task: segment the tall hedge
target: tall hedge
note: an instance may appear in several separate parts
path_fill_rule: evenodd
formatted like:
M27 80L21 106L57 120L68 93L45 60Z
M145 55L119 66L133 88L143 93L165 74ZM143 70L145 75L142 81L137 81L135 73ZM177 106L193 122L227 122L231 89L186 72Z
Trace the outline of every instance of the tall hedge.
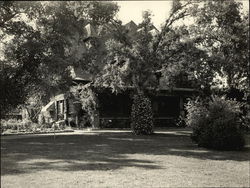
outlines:
M207 101L198 100L194 101L189 101L186 107L187 111L187 116L186 121L187 125L192 127L193 131L191 138L200 146L210 148L222 150L237 150L242 149L245 143L243 135L240 129L240 123L241 125L240 116L239 116L241 112L240 108L241 104L233 100L229 100L216 96Z
M136 135L148 135L153 133L153 114L152 109L151 102L149 98L142 94L139 94L134 96L131 114L131 127L133 131Z

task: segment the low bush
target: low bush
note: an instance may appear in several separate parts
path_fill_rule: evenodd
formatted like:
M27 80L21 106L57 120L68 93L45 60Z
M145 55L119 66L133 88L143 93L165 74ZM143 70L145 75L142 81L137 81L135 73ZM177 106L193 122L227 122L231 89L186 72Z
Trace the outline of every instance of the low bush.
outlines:
M22 120L21 125L21 129L23 130L27 130L32 129L32 124L34 123L30 120L28 120L24 119L26 120Z
M52 128L52 123L45 123L41 124L41 129L47 129Z
M187 125L192 127L193 131L191 138L201 146L209 148L217 149L222 150L237 150L242 149L245 143L243 134L240 129L240 123L241 125L240 116L240 103L232 100L227 100L220 97L216 96L206 101L198 100L192 101L190 100L186 106L187 113L186 122Z
M27 119L21 120L14 119L11 119L7 120L1 120L1 133L6 132L8 130L12 130L18 132L32 132L36 130L38 129L36 128L40 128L40 125L37 124L32 122L31 120L25 120Z
M44 132L50 132L56 130L62 130L66 129L66 124L64 120L52 123L44 123L42 124L34 123L30 120L25 120L27 119L22 120L11 119L7 120L1 120L1 134L18 133L31 133Z
M174 119L174 125L177 127L186 127L186 125L185 118L181 116L179 116L179 117Z
M52 124L52 128L55 130L61 130L65 129L66 125L65 121L63 120L59 121L58 121Z
M1 132L3 132L8 129L13 130L17 130L22 129L22 121L20 120L14 119L10 119L8 120L1 120Z
M135 95L133 102L131 114L131 127L133 131L136 135L148 135L153 133L153 115L151 103L150 99L145 96L142 94L137 94L139 95Z

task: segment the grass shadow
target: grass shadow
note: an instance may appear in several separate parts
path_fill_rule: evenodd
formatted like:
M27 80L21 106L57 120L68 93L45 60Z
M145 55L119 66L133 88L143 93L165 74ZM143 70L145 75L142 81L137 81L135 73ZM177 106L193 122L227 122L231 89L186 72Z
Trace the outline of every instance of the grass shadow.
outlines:
M128 167L134 167L153 170L162 168L162 166L156 163L153 158L147 160L143 159L133 158L133 155L139 154L148 155L164 155L181 156L187 158L194 158L204 160L224 160L245 161L249 161L249 147L244 151L215 151L197 147L197 145L190 140L190 131L180 130L160 131L150 136L136 136L127 131L95 131L80 135L57 135L54 143L53 136L34 137L18 139L1 139L1 175L28 173L44 170L76 171L89 170L93 171L98 170L106 171L120 169Z

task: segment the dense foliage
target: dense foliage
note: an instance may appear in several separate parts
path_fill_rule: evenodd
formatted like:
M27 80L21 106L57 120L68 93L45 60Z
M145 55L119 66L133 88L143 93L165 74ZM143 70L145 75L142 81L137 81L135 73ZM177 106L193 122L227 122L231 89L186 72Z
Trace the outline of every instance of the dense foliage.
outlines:
M137 135L142 135L140 134L148 135L153 133L153 114L151 104L151 100L142 94L137 94L139 95L135 95L134 97L131 114L131 125L133 132Z
M87 47L86 42L87 34L84 28L88 23L99 25L107 24L114 16L118 10L118 6L112 2L40 2L19 2L5 1L0 3L0 48L1 46L0 89L2 92L0 100L0 105L3 114L20 104L24 104L30 97L40 99L43 104L47 103L49 99L58 93L68 91L71 84L71 66L78 66L83 67L88 71L93 70L97 64L93 64L100 55L98 50ZM91 61L88 57L92 57Z
M188 126L192 127L193 131L192 138L200 146L217 149L224 150L234 150L241 149L244 145L244 138L241 132L240 127L240 116L239 116L241 112L240 107L241 106L238 102L231 100L227 100L220 97L216 96L211 99L202 101L202 100L189 101L186 107L188 113L187 115L186 122Z
M120 37L109 40L106 43L107 54L106 59L107 63L100 75L96 80L96 84L111 88L115 92L119 92L128 86L132 86L135 90L135 94L141 96L140 93L146 94L148 88L159 88L159 81L156 75L158 71L167 82L164 86L175 85L175 79L168 79L170 74L166 70L166 69L170 70L170 66L170 61L175 63L179 61L178 56L182 55L182 62L185 58L185 55L190 54L190 51L180 50L184 46L180 40L181 32L176 34L173 27L173 23L187 16L188 6L192 4L191 1L187 1L183 6L179 3L173 3L173 7L170 15L161 31L152 32L153 24L151 19L152 15L150 11L144 11L142 15L142 22L138 25L138 29L134 34L128 33L123 33ZM141 119L142 123L141 123L136 119L132 117L131 122L133 130L136 134L147 134L151 133L151 120L149 120L149 124L144 126L145 120ZM151 118L147 113L152 111L152 109L148 109L148 110L140 112L142 117L146 117ZM144 102L144 100L135 100L134 107L141 106L138 102ZM173 65L171 70L177 70L177 66ZM194 59L189 55L191 63ZM185 49L190 48L187 44ZM166 58L172 56L171 60ZM176 73L173 77L177 77ZM151 108L150 104L147 108ZM196 50L195 46L192 47ZM169 47L171 43L171 49ZM169 66L164 66L164 64Z
M6 1L0 2L0 60L1 64L0 71L0 90L3 91L0 96L0 103L1 113L6 113L17 105L30 103L28 99L35 99L32 103L37 109L42 105L47 103L50 97L62 92L68 91L72 84L70 68L75 66L80 67L93 76L92 84L96 87L104 87L111 88L113 92L120 92L128 86L134 88L136 96L140 93L146 93L148 88L158 89L159 85L164 88L179 87L190 87L199 89L205 95L212 93L212 88L235 88L244 91L245 96L249 95L249 36L249 15L242 12L241 3L233 0L223 1L206 1L202 2L189 0L185 1L174 0L169 15L159 31L152 33L153 24L151 19L152 15L149 10L142 13L143 18L136 32L130 34L120 21L114 18L119 9L116 3L111 2L89 1L22 2ZM83 105L84 110L89 111L90 116L94 115L96 99L90 88L83 88L77 93ZM132 127L143 128L139 132L148 134L149 130L145 131L143 126L137 126L138 121L132 117L136 121L132 123ZM95 31L91 35L84 29L87 24L93 25ZM182 19L190 19L189 25L181 23ZM144 99L136 102L133 106L140 106L139 102L145 103ZM201 106L200 110L209 110L206 108ZM151 113L151 108L144 112ZM88 93L90 97L85 97L86 92ZM229 121L225 115L225 121ZM226 84L221 84L224 80Z
M203 70L212 70L213 80L208 84L211 86L221 85L226 88L233 88L242 89L248 92L249 84L249 52L248 54L249 46L249 12L244 13L243 11L241 2L232 0L226 1L206 1L198 6L192 12L192 16L194 20L195 24L190 25L189 30L191 37L196 39L196 44L201 47L208 57L205 60L206 66ZM220 84L221 80L223 80L224 84ZM221 77L224 79L215 79Z

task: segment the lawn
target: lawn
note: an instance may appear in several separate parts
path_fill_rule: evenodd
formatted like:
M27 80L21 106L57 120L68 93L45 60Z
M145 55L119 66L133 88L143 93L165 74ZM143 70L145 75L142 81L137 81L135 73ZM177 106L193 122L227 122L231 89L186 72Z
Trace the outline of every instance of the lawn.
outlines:
M226 187L249 187L249 161L250 147L248 144L245 150L236 152L230 151L225 152L209 150L203 148L199 148L189 138L190 131L183 129L171 129L164 131L159 131L155 134L151 136L134 136L128 131L113 131L109 130L91 131L79 131L72 133L61 133L56 135L55 142L53 135L22 136L7 136L1 137L1 187L5 188L10 187L38 188L39 187L150 187L217 187L221 186Z

